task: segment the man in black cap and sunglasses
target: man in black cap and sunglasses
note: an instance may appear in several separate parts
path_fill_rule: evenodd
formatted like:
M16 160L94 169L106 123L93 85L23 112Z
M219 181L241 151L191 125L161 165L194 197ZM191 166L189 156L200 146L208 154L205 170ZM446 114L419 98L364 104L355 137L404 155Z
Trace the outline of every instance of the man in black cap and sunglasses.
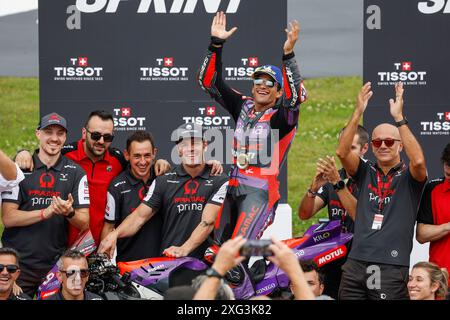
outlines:
M377 162L372 163L359 157L351 151L351 144L361 118L372 95L370 81L362 87L358 96L356 106L348 124L342 133L336 153L346 170L356 182L359 192L355 221L355 230L353 244L347 261L342 268L343 272L339 293L339 299L371 299L375 300L384 299L392 300L409 299L407 285L409 274L409 265L418 206L423 189L427 179L427 173L424 154L419 144L408 126L408 122L403 114L403 84L398 82L395 86L396 99L389 99L390 112L395 124L383 123L374 128L372 135L372 150ZM409 166L401 160L401 152L404 149L409 160Z
M5 247L0 248L0 300L30 300L31 298L27 295L23 293L18 294L14 294L13 289L14 284L20 274L19 261L19 255L17 251L11 248Z

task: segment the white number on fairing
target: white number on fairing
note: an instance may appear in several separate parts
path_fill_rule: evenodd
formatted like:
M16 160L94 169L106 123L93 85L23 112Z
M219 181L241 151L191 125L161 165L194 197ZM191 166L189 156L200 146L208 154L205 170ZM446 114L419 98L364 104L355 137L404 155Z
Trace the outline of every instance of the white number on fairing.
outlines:
M52 271L52 273L47 274L46 279L46 280L41 284L45 286L46 285L55 277L55 275Z

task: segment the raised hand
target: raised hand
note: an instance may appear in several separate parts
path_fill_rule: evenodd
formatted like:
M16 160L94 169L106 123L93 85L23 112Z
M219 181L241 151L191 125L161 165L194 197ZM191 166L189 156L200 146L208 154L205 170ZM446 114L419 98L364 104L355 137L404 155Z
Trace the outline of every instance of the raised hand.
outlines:
M363 114L367 106L369 101L373 94L371 90L371 83L367 82L361 89L357 97L356 110L361 114Z
M390 112L395 121L401 121L403 118L403 95L404 91L402 82L397 82L395 85L395 89L396 97L395 101L392 99L389 100L390 108Z
M289 23L291 29L290 31L287 27L285 30L286 34L287 34L287 38L283 46L284 54L288 54L292 52L294 48L295 44L298 39L299 32L300 30L300 26L297 20L293 20L293 21Z
M211 27L211 36L219 38L225 40L229 38L237 29L237 27L234 27L228 31L226 29L226 15L222 12L217 12L213 20Z

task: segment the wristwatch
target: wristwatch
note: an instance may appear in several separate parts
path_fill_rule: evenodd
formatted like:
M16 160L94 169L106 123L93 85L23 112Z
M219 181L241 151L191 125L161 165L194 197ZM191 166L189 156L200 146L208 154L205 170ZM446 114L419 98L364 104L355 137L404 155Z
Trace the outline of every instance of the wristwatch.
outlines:
M73 209L74 210L70 212L66 217L67 219L71 219L75 214L75 210Z
M399 127L403 125L408 124L408 121L406 117L404 117L401 121L395 122L396 126Z
M333 185L333 188L335 191L344 189L345 187L345 182L343 180L339 180L336 184Z
M211 277L215 277L219 279L223 279L223 276L213 268L212 267L208 269L207 268L206 275L206 276Z

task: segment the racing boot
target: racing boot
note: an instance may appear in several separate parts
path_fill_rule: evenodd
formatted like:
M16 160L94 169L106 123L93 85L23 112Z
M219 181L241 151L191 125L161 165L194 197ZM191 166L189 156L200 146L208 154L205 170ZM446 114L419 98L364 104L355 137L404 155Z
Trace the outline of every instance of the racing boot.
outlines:
M209 247L205 250L204 259L207 262L212 265L214 262L216 256L220 248L217 244L213 244L213 245Z

